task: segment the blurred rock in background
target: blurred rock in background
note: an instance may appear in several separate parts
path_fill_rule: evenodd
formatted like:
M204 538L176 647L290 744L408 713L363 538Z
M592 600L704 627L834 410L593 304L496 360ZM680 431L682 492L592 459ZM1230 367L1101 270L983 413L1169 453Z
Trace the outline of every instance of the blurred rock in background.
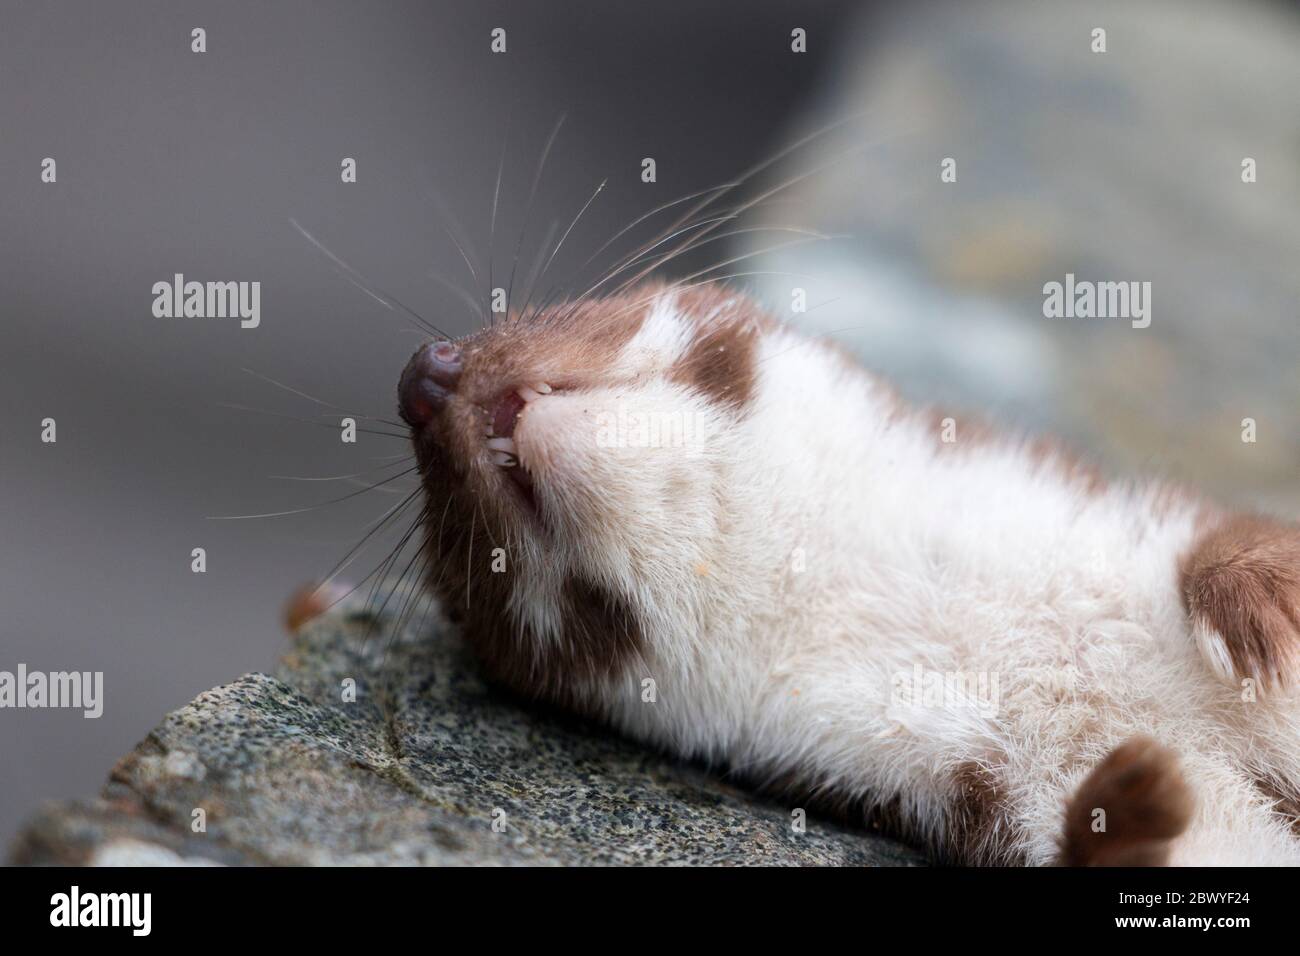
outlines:
M761 282L765 300L789 315L792 287L805 287L810 311L796 320L845 342L915 398L996 414L1032 429L1060 431L1119 470L1149 472L1194 482L1236 503L1300 512L1300 15L1282 4L1172 0L1132 3L1088 3L928 3L865 15L841 50L837 75L817 113L822 121L859 117L781 167L789 175L831 164L786 193L764 218L854 238L807 244L757 259L755 268L812 276L769 276ZM1142 329L1121 318L1045 318L1043 286L1069 274L1080 280L1151 282L1151 324ZM956 182L940 182L943 159L955 159ZM1092 52L1094 27L1105 29L1106 53ZM1241 441L1245 418L1256 420L1257 442ZM1244 184L1242 162L1256 162L1257 182ZM782 238L750 235L749 250ZM791 137L817 124L804 120Z

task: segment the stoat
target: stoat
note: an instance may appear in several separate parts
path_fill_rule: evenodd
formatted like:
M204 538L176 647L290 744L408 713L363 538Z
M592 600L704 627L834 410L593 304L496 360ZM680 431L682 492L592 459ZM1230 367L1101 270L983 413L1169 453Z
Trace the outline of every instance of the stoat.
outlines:
M704 759L787 796L795 806L835 805L885 820L895 833L930 847L936 858L970 864L1251 864L1300 862L1300 527L1266 517L1231 513L1166 482L1112 482L1049 442L1023 440L909 405L835 345L804 337L731 289L657 285L511 316L459 341L432 340L414 354L399 380L400 415L410 428L424 493L428 585L457 617L490 675L519 692L596 716L624 733L687 758Z

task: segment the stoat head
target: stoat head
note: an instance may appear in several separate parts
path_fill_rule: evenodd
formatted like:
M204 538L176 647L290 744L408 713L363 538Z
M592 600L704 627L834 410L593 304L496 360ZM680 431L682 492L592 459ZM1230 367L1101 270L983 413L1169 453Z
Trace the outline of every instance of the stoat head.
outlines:
M422 520L428 581L496 676L527 693L581 706L654 655L676 655L727 597L725 573L734 482L745 480L737 459L736 430L750 410L756 387L756 349L767 322L752 304L732 291L651 287L604 299L554 306L532 317L511 316L459 341L429 341L413 355L400 378L398 407L411 433L426 499Z

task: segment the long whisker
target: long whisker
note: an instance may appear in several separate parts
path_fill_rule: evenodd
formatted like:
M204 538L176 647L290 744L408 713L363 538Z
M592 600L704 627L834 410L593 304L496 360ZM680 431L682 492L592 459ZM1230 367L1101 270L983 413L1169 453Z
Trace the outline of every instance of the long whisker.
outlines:
M417 547L398 576L396 585L389 590L381 605L373 613L371 624L371 633L367 634L366 641L372 635L373 629L381 619L389 603L400 588L403 581L408 579L412 566L424 555L427 561L427 555L423 548ZM388 576L413 534L422 527L427 516L427 508L407 532L393 553L394 558L382 577L376 581L381 590ZM371 605L376 592L372 590L371 598L367 602L367 606Z
M412 537L423 525L428 515L427 503L422 506L416 518L402 535L397 543L380 564L367 578L374 577L365 604L368 609L373 608L375 597Z
M702 234L683 246L676 255L682 255L714 242L744 234L767 232L781 232L804 236L810 239L825 240L851 238L846 234L828 234L815 230L792 226L764 225L738 229L707 235ZM683 228L675 236L708 223L737 218L736 215L700 221ZM634 260L622 268L626 268L636 264ZM667 237L660 242L667 241L673 237ZM609 274L612 278L617 272Z
M418 606L421 589L417 586L427 575L431 558L426 558L414 577L409 602L412 611ZM402 631L410 623L404 608L397 620L380 666L386 668L387 661L393 642ZM435 602L426 600L424 604L424 611L415 630L416 635L425 633L425 627L435 607Z
M577 301L581 301L639 261L660 246L688 232L699 229L707 225L728 221L735 220L738 215L732 214L708 218L689 223L661 238L638 252L631 258L613 268L597 282L582 293Z
M385 494L395 496L403 496L407 494L409 490L408 488L393 488L370 486L370 489L380 494ZM357 479L350 479L344 483L357 486L365 486L365 482Z
M405 628L409 614L414 607L421 590L421 584L426 576L431 558L426 549L420 549L416 553L420 558L420 563L414 574L410 574L410 564L403 572L394 588L394 592L404 588L405 594L400 603L380 664L381 673L387 674L387 662L393 643Z
M325 428L337 430L337 425L266 410L234 403L216 402L216 406L274 417ZM358 432L407 441L411 440L409 434L397 434L375 429L357 428ZM363 418L366 416L354 416Z
M346 413L346 417L351 417L360 420L371 422L376 422L393 426L401 429L405 429L409 427L403 422L384 418L377 416L372 416L356 413ZM336 417L330 413L320 413L320 417Z
M529 272L526 287L527 291L522 309L517 311L519 315L526 309L535 289L535 285L543 259L554 235L559 227L559 221L553 220L550 224L546 233L539 247L532 266Z
M450 228L444 227L444 231L455 246L470 273L472 281L477 285L479 281L477 273L464 246L461 242L452 232Z
M339 407L281 382L263 374L243 366L240 370L263 381L321 406L335 409Z
M440 522L438 539L436 549L438 553L442 554L442 547L443 533L445 529L446 519L451 505L455 495L449 493Z
M295 476L274 474L267 476L272 479L311 482L325 482L349 480L361 478L383 470L392 465L390 464L356 473L330 476Z
M770 157L750 168L726 187L705 191L703 200L692 205L657 236L619 261L610 271L615 275L624 271L630 261L643 256L648 248L662 244L664 235L680 228L694 216L758 174L807 144L861 117L865 113L858 113L826 125L796 140ZM806 173L794 177L737 206L729 218L733 218L756 206L769 200L776 194L842 160L849 155L879 145L873 142L846 149L832 161ZM617 287L612 294L617 295L685 251L684 247L716 229L715 225L666 253ZM573 310L608 280L608 276L570 304Z
M424 195L435 207L439 215L443 220L442 229L457 249L466 265L475 287L479 281L472 259L477 257L471 255L470 243L463 226L452 212L440 193L431 184L424 188Z
M469 309L475 320L482 320L486 314L482 305L466 290L458 284L439 273L431 270L427 275L456 295Z
M318 590L328 584L359 556L367 542L384 528L389 522L393 520L413 502L420 493L421 489L417 488L409 494L406 498L389 509L374 522L371 527L365 534L335 565L322 580ZM348 594L357 589L353 587Z
M342 270L347 278L378 302L391 310L397 308L420 323L432 332L445 338L451 338L412 309L393 296L369 282L356 270L326 247L295 220L291 218L290 222L303 236Z
M388 560L387 556L381 564L344 591L336 596L323 610L327 611L342 603L354 594L372 578ZM351 563L360 553L356 553L327 577L313 590L312 594L318 594L330 584L334 576ZM420 525L417 518L416 526Z
M662 204L637 217L617 232L594 252L579 266L579 271L583 270L615 242L638 225L657 214L682 203L698 198L707 194L731 189L739 183L733 182L728 182L686 195Z
M733 214L703 219L687 224L680 229L655 241L654 244L644 249L634 258L612 269L592 286L566 304L564 315L571 314L602 285L610 281L623 271L633 265L643 256L653 251L653 249L687 232L698 229L707 224L736 219ZM534 316L541 314L550 303L553 296L559 292L558 286L556 292L541 303L534 312Z
M689 281L714 270L739 261L807 242L844 238L844 236L829 235L790 227L755 227L713 236L709 241L740 233L771 231L787 231L806 236L806 238L761 249L723 261L683 277L669 284L666 291L683 290L736 278L763 275L777 275L800 278L816 278L811 274L781 271L757 270L731 273L698 282ZM613 314L613 319L650 302L666 290L661 290ZM812 308L817 308L836 300L832 299Z
M660 290L629 304L608 317L611 321L629 313L654 300L666 292L683 290L737 278L757 276L778 276L808 279L817 278L812 274L788 271L754 270L726 274L691 283L685 283L681 281L670 283L666 290Z
M699 270L682 277L682 281L688 281L723 267L773 252L830 238L839 238L819 235L812 235L786 242L772 245L735 256L717 263L707 268Z
M342 407L325 401L249 368L241 368L242 371L272 385L324 407L343 412L347 412ZM403 423L381 417L352 414L351 417L378 422L400 428L405 427Z
M580 220L607 184L609 178L605 178L597 187L576 215L555 247L552 251L541 272L540 278L544 278L556 256ZM525 311L527 306L525 301Z
M470 272L472 281L476 288L479 284L479 279L467 253L462 245L448 228L447 233L448 237L452 240ZM475 311L477 316L482 319L486 319L486 310L483 304L478 302L472 296L468 296L471 303L476 303Z
M724 188L705 191L702 195L712 192L717 194L706 198L687 209L680 217L663 230L663 234L679 228L713 203L747 182L763 171L809 143L849 123L863 114L859 113L828 124L796 140L773 155L749 168ZM736 211L737 215L747 207L742 207ZM640 255L639 251L633 255Z
M358 496L374 490L418 470L418 466L412 466L399 473L381 481L337 498L328 500L309 507L269 513L242 515L214 516L207 516L208 520L243 520L259 518L278 517L300 514L318 510L323 507L349 500Z
M708 244L742 235L767 232L776 233L784 233L801 236L811 240L834 240L852 238L847 234L828 234L817 230L795 226L777 225L761 225L736 229L699 237L683 248L683 254L694 251Z
M863 146L848 150L828 163L790 178L760 193L751 199L742 203L733 210L733 215L738 216L771 197L809 178L842 161L850 154L867 147ZM691 239L670 250L633 276L621 283L615 290L615 295L635 284L655 270L683 253L691 241L697 241L717 228L717 224L707 227Z
M509 282L507 288L507 303L512 299L513 286L520 250L527 228L537 189L549 155L560 130L566 118L566 114L561 113L547 141L540 158L525 209L524 220L516 245Z
M471 512L471 519L470 536L468 546L466 573L466 592L465 605L468 609L471 604L472 567L473 553L474 534L476 527L477 505L475 511Z
M495 252L495 231L499 199L507 150L514 112L514 104L512 103L508 116L498 168L493 197L490 225L488 269L488 287L487 294L491 297L494 286L493 275ZM489 315L488 324L492 321Z

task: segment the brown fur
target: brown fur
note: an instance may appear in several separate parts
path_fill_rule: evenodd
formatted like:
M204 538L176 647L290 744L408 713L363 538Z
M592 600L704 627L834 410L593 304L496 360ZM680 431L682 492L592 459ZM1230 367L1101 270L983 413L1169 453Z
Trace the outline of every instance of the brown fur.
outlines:
M928 827L906 808L901 797L878 803L868 796L854 796L791 771L753 781L762 792L847 826L862 826L923 847L934 862L944 865L982 865L1017 866L1026 864L1024 853L1013 851L1016 822L996 767L972 761L962 765L952 777L952 796L943 824L937 829Z
M1176 754L1149 738L1135 737L1115 748L1087 777L1067 804L1060 862L1063 866L1158 866L1167 864L1171 843L1189 824L1194 806L1193 794L1181 775ZM1096 810L1104 811L1105 830L1093 830Z
M512 593L513 569L508 559L505 573L490 572L491 550L499 543L539 529L519 527L521 522L546 520L525 514L508 479L482 456L482 440L490 409L508 390L544 382L561 391L607 384L602 377L641 326L655 296L667 291L663 285L648 285L619 296L552 308L530 317L511 316L460 342L463 369L453 397L414 442L426 494L425 538L429 584L459 620L491 675L524 694L577 708L592 695L585 692L640 657L642 639L631 609L619 598L581 580L568 581L564 595L563 634L557 641L515 630L500 612ZM739 410L753 395L758 334L766 320L744 297L721 289L703 287L677 293L680 310L698 322L696 340L671 372L674 378L719 403Z
M757 352L759 336L771 323L752 303L734 293L715 289L693 290L678 295L677 306L688 317L697 318L697 335L689 350L672 371L672 380L696 390L714 402L739 410L748 404L754 393L757 376Z
M1180 563L1181 588L1188 613L1221 635L1237 676L1254 678L1267 687L1284 686L1293 682L1300 664L1300 527L1261 516L1239 515L1222 520L1205 533Z
M1293 785L1269 775L1258 773L1253 778L1253 782L1257 789L1271 802L1273 811L1284 820L1294 835L1300 838L1300 797Z
M508 554L504 572L491 571L492 549L536 528L521 528L522 522L544 522L544 516L530 516L518 500L518 490L502 470L486 461L482 451L489 411L503 394L518 387L546 383L557 389L577 389L602 383L600 376L641 326L651 292L642 288L624 296L555 307L529 319L513 315L459 342L464 366L453 398L413 441L426 497L424 513L424 577L451 617L463 627L489 675L524 695L581 710L593 695L586 692L598 681L618 672L639 656L642 640L632 611L618 598L581 579L565 583L561 634L556 637L535 635L514 627L501 612L513 590L514 566Z
M501 612L513 590L514 564L508 555L503 572L491 571L492 550L503 538L487 524L487 508L481 508L464 485L443 481L443 473L436 469L425 476L429 518L425 526L427 580L454 622L460 624L489 675L522 695L583 711L590 698L589 690L599 681L618 673L641 655L642 638L633 613L621 600L588 582L571 579L564 586L563 634L545 639L515 626ZM511 501L506 507L518 510L518 505Z
M560 641L544 640L524 629L516 629L503 620L498 607L483 606L468 629L474 649L489 676L526 697L554 703L590 715L591 689L619 674L640 658L644 642L636 618L623 600L588 582L572 580L565 586L564 632Z
M960 767L954 778L955 798L951 807L946 828L945 841L951 852L964 864L1023 865L1024 859L1007 851L1016 825L1008 798L995 769L975 762L968 762Z

